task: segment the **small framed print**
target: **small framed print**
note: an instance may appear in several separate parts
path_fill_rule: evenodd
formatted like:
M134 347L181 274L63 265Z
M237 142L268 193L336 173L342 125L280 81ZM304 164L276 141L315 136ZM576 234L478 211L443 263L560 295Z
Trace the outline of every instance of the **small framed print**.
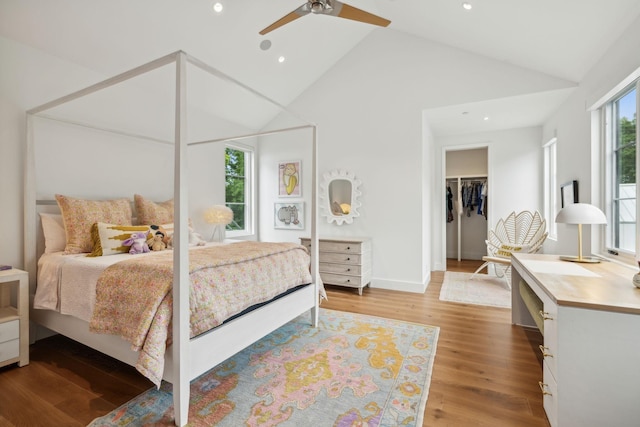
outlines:
M301 189L301 179L302 173L300 160L295 160L291 161L286 161L278 163L278 197L301 197L302 194Z
M579 203L578 194L578 180L574 180L566 184L561 185L561 207L564 208L570 204Z
M274 228L280 229L304 230L304 202L296 202L286 203L276 202L274 205Z

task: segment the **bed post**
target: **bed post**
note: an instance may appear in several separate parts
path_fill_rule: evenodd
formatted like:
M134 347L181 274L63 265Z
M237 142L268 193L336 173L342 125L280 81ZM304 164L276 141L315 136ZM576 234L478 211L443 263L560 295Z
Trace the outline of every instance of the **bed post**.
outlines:
M174 245L173 310L173 396L175 424L180 427L187 424L188 419L190 392L189 357L190 322L189 295L190 281L188 275L189 271L187 219L188 215L187 192L187 133L186 110L186 54L181 51L176 53L176 89L175 144L174 173L174 223L177 231L174 236Z
M317 128L314 124L312 128L312 190L311 239L311 274L315 290L315 303L311 311L311 323L313 327L317 327L319 316L319 302L320 297L319 293L320 289L319 285L320 281L319 272L319 254L317 228L318 216L317 172L318 164L317 133Z

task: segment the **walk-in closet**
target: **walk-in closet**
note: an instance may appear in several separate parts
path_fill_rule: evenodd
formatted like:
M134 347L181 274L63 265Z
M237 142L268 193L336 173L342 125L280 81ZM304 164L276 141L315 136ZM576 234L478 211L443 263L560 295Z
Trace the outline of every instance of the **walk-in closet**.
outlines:
M486 253L488 203L490 196L491 198L488 171L488 151L487 147L473 149L457 150L447 150L446 155L446 193L446 255L448 259L463 260L480 260Z

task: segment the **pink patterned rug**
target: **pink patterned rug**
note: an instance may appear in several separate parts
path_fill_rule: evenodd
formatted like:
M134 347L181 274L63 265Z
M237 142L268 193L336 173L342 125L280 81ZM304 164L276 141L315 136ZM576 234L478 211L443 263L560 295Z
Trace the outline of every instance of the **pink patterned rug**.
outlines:
M429 388L439 328L375 317L321 309L319 328L310 328L309 315L300 316L193 381L191 385L190 426L356 426L421 426ZM108 414L93 421L89 427L116 426L174 426L171 387L164 382L160 390L151 389Z

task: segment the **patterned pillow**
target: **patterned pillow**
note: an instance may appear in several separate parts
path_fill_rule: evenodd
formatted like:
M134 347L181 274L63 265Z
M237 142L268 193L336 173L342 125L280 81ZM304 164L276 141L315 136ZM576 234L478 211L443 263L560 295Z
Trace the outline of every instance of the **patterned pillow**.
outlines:
M134 199L138 222L141 224L164 224L173 222L174 203L173 199L158 203L149 200L140 195L135 194Z
M99 222L92 225L91 236L93 244L93 249L91 253L86 256L90 257L105 256L129 252L130 247L121 245L123 241L131 237L134 232L144 232L148 233L150 230L149 226L141 225L134 226L132 225L118 225Z
M93 248L91 237L91 229L93 224L99 222L128 225L131 225L132 215L131 205L129 199L121 199L98 201L100 200L84 200L56 194L55 196L61 211L65 228L66 238L65 254L73 254L91 252Z

